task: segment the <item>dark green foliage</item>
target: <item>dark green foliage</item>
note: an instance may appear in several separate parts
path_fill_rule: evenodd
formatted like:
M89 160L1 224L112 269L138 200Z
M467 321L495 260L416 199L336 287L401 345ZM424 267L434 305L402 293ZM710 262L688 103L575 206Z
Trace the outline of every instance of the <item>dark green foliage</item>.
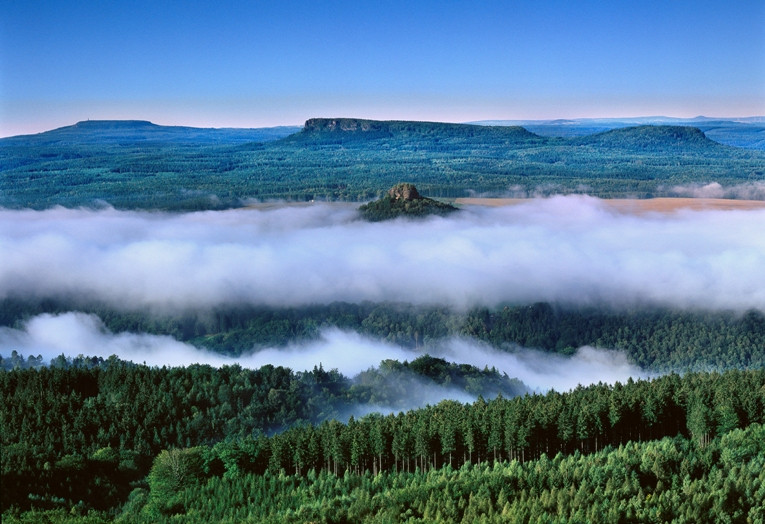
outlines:
M494 310L479 308L466 312L455 311L445 307L418 307L407 304L375 303L342 303L278 309L251 306L221 307L211 311L191 311L176 314L154 315L144 312L123 312L101 305L49 300L22 300L8 298L0 302L0 325L19 327L24 319L43 313L62 313L73 309L98 315L112 332L130 331L163 334L229 355L240 355L259 348L285 346L290 343L316 339L323 328L334 327L351 330L408 348L425 350L440 343L443 338L454 335L473 337L500 349L514 351L516 345L569 355L584 345L625 351L632 362L654 371L699 370L765 367L765 315L755 310L740 314L728 312L675 311L666 309L621 310L565 307L543 303L502 307ZM0 361L0 366L10 368L41 364L30 355L23 364L10 356Z
M692 128L635 127L583 138L540 137L521 128L432 123L318 119L309 121L303 131L277 141L237 144L236 137L215 142L206 135L179 140L166 128L152 131L154 139L109 130L115 138L99 142L85 123L55 133L0 139L0 206L11 207L90 206L105 202L121 208L212 209L242 205L251 199L329 200L366 201L383 195L385 190L403 179L413 182L423 192L434 198L469 196L476 193L503 195L511 188L531 194L572 193L587 185L589 193L604 197L661 195L677 184L718 182L723 185L764 180L765 152L739 149L711 142Z
M395 360L384 360L379 366L360 373L355 379L351 391L354 398L365 403L390 407L396 409L405 409L413 404L412 393L420 394L422 387L431 384L448 387L453 391L463 391L474 396L494 397L499 394L508 397L522 395L528 392L527 387L517 379L511 379L506 375L500 375L496 369L486 369L482 371L471 365L450 363L443 359L425 355L410 362L401 363Z
M84 504L73 506L70 510L65 510L61 508L53 510L34 510L21 513L14 511L10 511L3 514L3 523L8 524L106 524L114 522L114 520L108 513L91 510L86 512L83 510Z
M743 430L736 430L702 448L682 437L640 443L633 442L586 455L544 455L534 461L469 464L457 469L448 466L425 472L384 472L377 475L348 473L339 476L323 471L306 475L246 474L235 477L214 477L181 493L187 522L461 522L516 523L537 522L584 522L603 523L626 522L760 522L765 516L765 493L761 486L765 454L763 426L757 424ZM125 511L119 517L120 522L156 522L142 517L141 512ZM758 450L741 460L730 460L746 449Z
M178 497L181 492L199 483L203 477L203 448L180 449L176 449L164 450L155 458L150 472L148 476L148 483L151 495L151 504L156 511L151 511L152 516L158 513L169 516L182 510L182 505Z
M117 522L256 522L260 523L361 522L584 522L603 523L626 522L762 522L765 496L762 486L765 429L756 423L745 429L735 430L703 447L681 437L610 447L593 454L545 455L534 461L469 464L457 469L448 466L425 472L391 472L336 475L321 471L298 475L244 472L233 476L214 475L200 483L189 487L178 495L183 513L171 517L152 513L145 490L136 489L129 502L117 516ZM5 513L4 522L18 523L47 522L75 524L107 522L106 514L91 514L87 517L73 516L62 510L21 514Z
M553 484L572 496L572 511L594 500L576 495L584 478L575 465L581 460L610 465L612 450L618 446L632 462L603 474L604 492L622 487L627 479L644 500L647 493L675 497L693 481L711 510L730 514L763 497L752 482L762 472L762 430L752 429L752 438L736 430L765 422L765 371L672 375L653 380L578 388L571 392L477 401L470 406L447 400L429 408L392 415L371 415L343 424L331 419L315 426L298 424L270 437L253 430L252 420L262 410L299 411L306 398L292 395L300 386L295 381L275 389L276 367L251 372L234 366L217 370L204 366L155 370L112 360L95 364L84 358L67 369L47 368L1 372L3 510L71 508L84 501L78 511L114 509L125 501L126 521L157 521L174 514L191 512L203 520L219 520L218 511L261 511L274 496L261 491L278 487L292 493L282 507L294 512L309 506L300 490L316 493L322 479L332 478L334 487L350 481L348 496L361 478L377 479L383 496L393 501L420 500L417 476L448 474L442 489L453 490L455 504L464 495L465 505L441 511L482 512L477 506L470 510L469 492L479 493L485 488L462 486L456 468L465 473L486 460L515 469L519 478L504 482L506 503L525 503L532 488L544 491L546 474L566 474ZM426 359L408 365L426 375L445 378L453 372L438 359ZM315 383L314 395L332 387L325 372L314 370L306 384ZM353 515L377 511L372 494L359 500ZM352 511L332 494L327 494L325 512ZM721 477L713 468L737 467L730 477ZM668 436L681 438L656 444L635 444ZM634 492L615 494L616 500L628 500ZM420 503L400 509L425 512ZM213 498L206 492L209 486L219 486ZM758 466L752 477L746 465ZM233 494L227 489L244 482ZM596 453L591 460L578 454ZM556 456L554 468L546 457ZM703 491L709 485L719 491Z
M428 198L420 196L413 184L397 184L385 195L379 199L363 205L359 208L362 218L374 222L394 219L399 217L420 218L432 215L444 216L458 210L454 206Z
M527 306L508 307L495 311L477 309L471 312L464 325L465 332L498 346L510 342L556 352L568 353L583 345L624 350L634 362L642 367L659 371L695 369L700 370L765 367L765 316L755 309L742 315L728 312L687 312L662 309L639 309L632 311L606 310L592 308L570 309L541 303Z
M188 447L261 434L306 421L314 422L346 416L361 404L395 398L398 393L410 400L422 384L444 384L489 396L526 392L519 383L492 371L434 361L418 362L416 371L408 364L388 363L380 375L391 381L376 384L370 369L357 384L335 371L326 371L320 366L309 372L294 373L288 369L268 365L252 371L234 365L218 369L197 364L186 368L150 368L118 360L80 357L68 359L61 357L50 367L16 369L0 372L0 409L2 456L3 508L10 506L52 508L84 500L93 508L104 509L125 498L133 486L146 476L153 458L163 449ZM159 482L167 472L159 466L167 465L174 452L154 464ZM399 391L405 373L408 389ZM246 446L242 449L251 455L254 448ZM231 457L222 459L229 470Z

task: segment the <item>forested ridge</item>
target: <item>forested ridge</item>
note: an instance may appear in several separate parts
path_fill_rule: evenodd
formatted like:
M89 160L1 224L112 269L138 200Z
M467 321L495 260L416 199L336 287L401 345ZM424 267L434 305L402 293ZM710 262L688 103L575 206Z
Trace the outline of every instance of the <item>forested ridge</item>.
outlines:
M454 206L425 197L420 196L414 185L409 183L401 183L388 190L387 194L377 200L370 202L359 207L360 216L368 221L375 222L394 219L399 217L414 218L421 218L434 215L444 216L458 210Z
M730 311L697 302L675 309L627 299L610 302L491 302L491 307L375 302L329 294L326 302L262 302L305 305L270 306L236 291L231 301L173 301L145 307L70 286L37 286L37 272L15 292L11 281L27 269L19 263L0 299L0 336L10 354L0 355L0 508L3 522L609 522L762 522L765 515L765 317L759 305ZM85 122L38 135L0 139L0 206L16 218L7 208L96 207L179 211L236 207L273 199L364 202L384 197L347 218L352 230L367 209L371 220L446 211L442 202L417 198L397 202L384 191L405 179L432 198L583 193L604 197L672 196L678 187L709 184L716 190L761 188L765 173L765 151L721 145L696 127L639 125L590 134L542 135L518 126L491 126L336 118L310 120L301 128L207 130L159 126L143 121ZM270 365L155 367L108 356L115 342L139 344L142 351L158 341L193 355L254 358L259 350L314 349L338 334L353 341L357 353L377 348L413 357L383 360L352 376L310 362L304 370ZM618 361L646 378L581 386L569 391L530 389L512 373L523 357L574 365L587 353ZM82 355L59 355L48 362L37 354L35 324L63 339L87 332ZM471 351L502 359L498 369L459 363ZM35 252L46 261L55 234L43 231ZM747 257L759 248L748 242L734 256ZM428 270L439 271L438 261L425 257ZM162 251L147 251L147 258L162 261ZM93 253L111 250L108 242L95 245ZM415 222L398 221L403 236ZM238 249L224 249L225 257L237 256ZM55 276L68 283L71 271Z
M698 129L680 126L640 126L576 138L541 137L519 127L487 126L417 122L383 122L354 119L313 119L299 132L280 139L242 143L242 136L220 131L214 139L195 130L187 140L161 133L154 139L146 139L146 123L133 123L141 128L136 138L123 128L115 139L96 141L91 125L81 125L85 138L77 142L75 128L53 136L46 134L0 139L0 206L43 208L59 205L71 207L110 204L118 208L167 209L213 209L241 206L253 200L284 199L300 201L317 200L367 201L383 195L388 188L403 180L415 183L422 193L431 197L463 197L478 193L503 197L509 191L527 194L578 193L584 188L591 195L606 197L669 195L675 185L716 183L731 185L761 181L765 172L765 152L721 145L705 137Z
M526 462L467 464L456 470L449 466L428 472L332 475L323 472L302 476L242 474L236 477L216 476L186 489L172 501L171 511L181 511L185 521L232 519L247 522L551 522L639 522L654 521L703 522L710 521L755 522L763 518L762 474L765 433L759 424L743 430L735 430L702 449L683 437L622 445L592 454L557 455ZM157 498L138 491L118 522L162 520L162 506ZM139 514L140 503L148 501Z
M3 145L47 146L81 145L174 144L231 144L255 142L265 142L279 139L299 131L301 127L291 126L284 126L265 128L200 128L181 126L164 126L141 120L86 120L75 124L36 134L10 137L0 140Z
M765 316L757 310L740 313L646 308L624 309L601 307L579 307L542 303L473 309L462 311L443 306L415 306L410 304L365 302L357 303L336 302L324 305L278 308L251 306L223 306L212 309L170 313L123 311L101 304L77 301L7 298L0 302L0 326L21 327L25 320L40 314L58 314L74 310L97 315L110 331L161 334L227 355L238 356L255 350L315 340L320 337L323 329L336 328L352 331L402 347L426 351L451 336L465 337L487 343L496 348L513 352L518 346L568 355L583 346L623 350L635 364L652 371L719 370L733 368L757 368L765 366Z
M2 371L3 519L13 522L21 510L65 509L46 514L56 520L94 510L87 518L159 521L183 514L186 521L265 520L348 522L361 520L466 521L479 515L491 518L557 514L565 520L584 514L605 522L611 514L634 519L653 513L690 521L704 509L739 520L758 515L765 497L762 481L762 425L765 414L765 370L663 376L653 380L581 387L567 393L551 392L463 404L449 400L421 410L349 419L345 424L333 419L316 424L297 424L280 433L266 434L267 413L299 413L305 398L294 394L293 384L313 384L314 406L332 398L332 388L345 379L321 370L296 375L273 367L256 370L229 367L150 368L120 361L82 358L45 367ZM26 512L19 519L40 519L40 513ZM693 503L674 504L684 496L691 496Z
M715 515L714 520L755 521L765 500L761 425L765 414L765 320L758 310L745 313L570 307L542 303L466 310L387 303L342 303L278 309L240 306L162 315L114 310L102 305L79 303L78 308L100 316L114 333L124 331L166 333L223 351L310 340L327 327L340 327L426 353L447 336L471 337L512 353L518 344L568 355L583 342L624 350L631 360L653 370L735 368L727 372L690 373L530 395L513 377L424 355L410 362L385 361L353 378L319 367L302 373L274 365L252 370L235 366L149 367L112 358L58 356L48 365L33 355L9 355L0 362L3 522L152 522L173 521L329 522L536 521L620 521L673 520L698 523L700 515ZM70 311L72 302L8 298L2 303L3 325L19 326L32 315ZM420 396L426 383L480 396L474 403L447 401L409 412L401 399ZM393 413L363 415L381 406L393 407Z

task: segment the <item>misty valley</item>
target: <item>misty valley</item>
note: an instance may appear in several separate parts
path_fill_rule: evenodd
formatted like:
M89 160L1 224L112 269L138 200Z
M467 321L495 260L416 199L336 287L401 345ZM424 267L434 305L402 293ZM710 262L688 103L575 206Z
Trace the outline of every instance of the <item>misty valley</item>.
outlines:
M314 118L301 129L227 130L165 128L144 122L87 122L37 135L0 139L0 412L3 522L760 522L765 520L765 218L761 126L724 122L634 127L615 125L598 131L557 124L532 128ZM672 209L610 205L603 197L737 197L736 209L682 204ZM523 197L508 206L472 205L454 199L471 196Z

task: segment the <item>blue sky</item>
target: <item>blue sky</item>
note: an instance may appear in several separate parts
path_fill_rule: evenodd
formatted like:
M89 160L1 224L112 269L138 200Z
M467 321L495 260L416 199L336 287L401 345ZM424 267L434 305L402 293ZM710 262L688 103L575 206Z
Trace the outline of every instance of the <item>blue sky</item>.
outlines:
M665 115L672 117L765 115L765 3L761 1L501 1L249 1L65 1L5 0L0 7L0 136L41 131L87 119L146 119L160 124L214 127L253 127L302 124L307 118L323 116L452 121Z

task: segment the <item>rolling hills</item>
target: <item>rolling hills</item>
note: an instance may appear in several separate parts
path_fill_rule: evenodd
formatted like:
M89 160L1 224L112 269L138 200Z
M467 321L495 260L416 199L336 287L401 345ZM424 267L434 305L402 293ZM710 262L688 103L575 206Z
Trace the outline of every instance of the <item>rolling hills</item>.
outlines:
M640 126L615 129L583 137L543 137L520 127L349 119L310 119L299 132L288 134L294 129L250 130L211 130L157 126L144 121L86 122L36 135L0 139L0 206L14 208L44 208L57 205L71 207L110 204L118 208L169 209L185 210L236 207L252 201L274 199L367 201L380 196L390 187L404 180L414 183L426 197L453 198L478 195L497 196L587 192L600 197L671 196L676 185L717 183L728 186L765 180L765 152L722 145L706 137L700 129L684 126Z
M540 120L493 120L472 122L479 125L502 126L522 126L526 129L541 136L560 137L573 137L589 135L619 128L649 125L689 126L699 128L708 138L725 145L760 150L765 150L765 117L729 118L712 118L701 116L693 118L650 117L624 118L595 118Z
M299 131L300 127L284 126L265 128L199 128L183 126L164 126L141 120L86 120L72 125L33 135L24 135L2 139L3 143L12 143L22 145L52 146L56 145L115 144L155 143L172 144L228 144L258 141L262 142L279 139Z
M445 219L366 224L347 210L328 218L319 215L345 206L296 206L267 213L239 210L214 213L140 213L105 210L2 211L5 221L0 333L11 356L0 358L0 428L3 522L267 522L526 521L547 517L574 521L758 521L762 516L765 318L761 298L760 212L673 218L622 216L583 196L531 202L535 207L500 216L470 208ZM696 126L635 124L577 136L549 136L521 127L346 119L310 119L302 129L216 130L169 128L142 121L84 122L42 134L0 140L0 207L98 206L177 210L225 208L268 199L361 201L384 195L370 219L447 205L418 196L523 195L584 192L606 197L670 194L683 184L722 187L763 187L765 152L722 145ZM384 359L352 376L327 365L332 353L359 366L380 350ZM158 350L185 364L133 363ZM425 390L444 390L453 398L429 406ZM18 353L21 343L30 351L61 350L56 357ZM540 373L554 381L553 389L528 381ZM562 367L581 384L567 392Z

